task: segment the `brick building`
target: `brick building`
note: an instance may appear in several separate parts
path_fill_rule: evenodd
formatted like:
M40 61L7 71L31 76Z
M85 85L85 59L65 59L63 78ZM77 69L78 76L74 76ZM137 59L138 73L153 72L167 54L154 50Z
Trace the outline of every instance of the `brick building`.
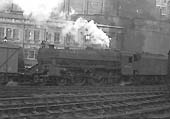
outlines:
M25 65L27 66L31 66L36 64L37 62L36 58L38 49L40 46L41 41L46 39L46 30L44 26L40 25L38 25L30 20L31 19L26 19L23 14L23 11L16 9L17 8L13 5L8 9L0 12L0 40L4 40L5 36L9 42L12 42L17 45L23 47L23 51L25 60Z
M169 1L167 0L162 0L161 3L161 7L158 7L158 1L154 0L65 0L64 10L69 13L69 9L73 8L75 11L75 13L72 17L73 20L79 17L84 17L89 20L92 19L98 23L113 26L113 25L120 26L124 28L124 32L120 35L122 38L120 42L122 44L120 49L124 50L128 50L138 52L147 52L159 54L167 54L170 48L170 41L169 39L170 35L169 33L170 29L170 25L168 21L170 19L164 14L168 12L163 8L168 5ZM109 33L112 34L114 33Z

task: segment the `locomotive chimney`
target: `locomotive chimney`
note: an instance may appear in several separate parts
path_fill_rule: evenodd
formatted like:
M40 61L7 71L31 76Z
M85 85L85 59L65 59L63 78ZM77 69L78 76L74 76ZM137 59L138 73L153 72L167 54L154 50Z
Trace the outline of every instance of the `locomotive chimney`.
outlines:
M87 45L86 50L93 50L95 48L88 46Z
M54 45L52 44L50 44L49 47L49 49L54 49Z
M67 47L64 47L65 50L69 50L71 48Z

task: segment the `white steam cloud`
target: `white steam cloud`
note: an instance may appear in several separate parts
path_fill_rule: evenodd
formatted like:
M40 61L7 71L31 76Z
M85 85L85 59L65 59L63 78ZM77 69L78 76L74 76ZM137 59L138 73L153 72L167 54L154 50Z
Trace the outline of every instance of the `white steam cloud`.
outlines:
M69 14L64 12L63 9L64 5L63 7L64 0L0 0L0 11L5 10L11 7L13 2L17 8L23 10L25 15L27 16L31 16L35 21L44 21L49 19L49 17L53 16L57 18L65 19L67 16L67 19L72 15L76 13L76 12L71 6ZM72 42L74 42L80 46L82 46L82 44L88 46L95 45L100 46L103 48L108 48L110 43L110 38L100 29L97 26L94 22L93 20L89 22L81 17L74 22L66 22L64 26L63 32L63 36L68 36L68 34L72 36L70 40L75 40ZM80 31L81 29L81 39L78 34Z
M86 44L87 46L90 45L99 45L103 48L108 48L110 43L110 39L102 30L98 28L96 24L95 24L93 20L89 22L86 20L82 18L78 18L75 22L71 22L67 23L64 29L63 28L63 33L64 35L71 34L75 38L77 34L79 31L80 29L82 34L82 35L86 37L85 42L86 40ZM79 46L81 42L79 40L81 39L77 38L79 39L75 39L75 42L79 44Z
M12 3L12 0L0 0L0 11L8 10Z
M34 19L35 17L35 20L39 21L43 21L49 18L50 14L54 8L56 8L54 9L60 8L60 7L63 2L63 0L0 0L0 10L2 10L6 8L6 6L10 6L8 5L13 3L16 4L20 7L21 7L24 12L25 15L29 15L31 14Z
M34 18L36 18L36 20L41 21L45 20L49 18L50 14L54 8L56 8L60 6L61 6L61 5L63 2L63 0L13 0L13 2L17 4L23 9L25 14L27 15L31 13Z

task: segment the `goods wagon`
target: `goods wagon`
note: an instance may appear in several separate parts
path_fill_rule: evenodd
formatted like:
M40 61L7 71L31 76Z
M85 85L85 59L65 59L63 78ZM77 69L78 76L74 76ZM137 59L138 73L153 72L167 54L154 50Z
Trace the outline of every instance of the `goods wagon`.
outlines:
M18 78L19 74L20 71L24 69L22 68L20 67L23 67L23 59L22 55L20 55L21 50L20 47L19 47L8 42L0 42L0 82L3 83L8 81L9 79Z

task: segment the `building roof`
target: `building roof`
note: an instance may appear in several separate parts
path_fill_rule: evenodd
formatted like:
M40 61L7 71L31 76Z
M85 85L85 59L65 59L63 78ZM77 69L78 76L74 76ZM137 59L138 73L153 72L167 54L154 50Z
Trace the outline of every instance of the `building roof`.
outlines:
M25 19L23 15L24 14L20 14L13 12L0 12L0 18L14 19L18 19L23 20Z
M13 44L13 43L6 41L8 42L2 42L1 40L0 44L0 48L5 48L14 49L21 48L18 46Z
M97 24L98 28L99 27L111 28L122 29L125 27L118 26L114 26L101 24Z

